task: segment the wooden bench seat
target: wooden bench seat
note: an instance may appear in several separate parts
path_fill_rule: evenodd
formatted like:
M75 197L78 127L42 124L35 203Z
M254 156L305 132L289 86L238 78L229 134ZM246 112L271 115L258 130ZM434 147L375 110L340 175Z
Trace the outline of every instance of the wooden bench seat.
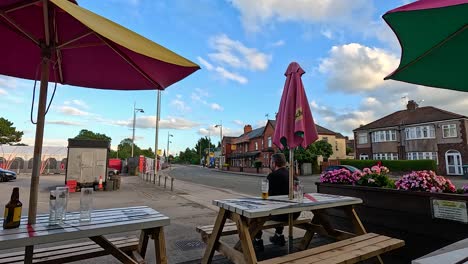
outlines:
M385 236L372 233L368 233L360 236L313 248L283 256L258 262L261 264L282 264L286 263L305 264L313 263L328 264L345 264L356 263L379 255L398 248L404 246L404 241Z
M92 241L85 242L42 248L38 248L34 250L33 263L40 263L44 264L49 263L66 263L91 258L98 257L110 254L101 247ZM110 238L108 240L119 249L125 252L131 252L138 249L139 238L133 236ZM24 251L25 250L11 253L0 254L0 264L20 263L24 263Z
M213 231L214 225L207 225L205 226L198 226L196 229L197 232L200 233L203 241L206 242ZM237 228L236 223L232 222L226 222L222 231L221 236L224 236L237 234ZM287 222L271 221L266 221L263 226L262 229L269 229L281 226L285 226L289 224ZM308 218L300 218L296 220L295 219L294 224L294 226L308 223L312 220Z

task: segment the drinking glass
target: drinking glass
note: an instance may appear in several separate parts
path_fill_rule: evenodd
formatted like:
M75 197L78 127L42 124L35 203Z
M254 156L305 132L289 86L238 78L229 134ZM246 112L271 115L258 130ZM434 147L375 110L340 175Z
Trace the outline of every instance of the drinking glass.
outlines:
M56 205L56 192L57 191L53 190L51 192L50 190L49 203L49 225L55 225L57 224Z
M304 202L303 201L303 194L304 188L301 182L302 181L296 180L294 182L294 198L300 203Z
M262 195L262 199L268 199L269 195L268 193L269 191L269 183L268 179L262 179L261 184Z
M55 191L56 195L56 200L55 204L56 212L56 217L57 223L63 223L64 220L66 220L66 216L68 199L68 187L57 187Z
M80 205L80 221L91 221L91 215L93 208L93 188L83 188L82 190L81 188Z

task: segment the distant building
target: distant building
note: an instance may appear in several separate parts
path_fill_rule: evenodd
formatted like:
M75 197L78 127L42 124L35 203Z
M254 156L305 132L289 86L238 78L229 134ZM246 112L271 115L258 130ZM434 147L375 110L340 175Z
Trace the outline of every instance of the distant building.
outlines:
M419 108L417 103L413 101L409 101L406 110L398 111L384 117L354 130L355 146L355 158L360 159L389 160L412 160L431 159L437 161L439 173L450 175L463 175L462 164L468 164L468 120L466 116L450 112L437 108L429 106Z
M244 133L237 137L223 137L222 143L223 145L223 154L226 158L226 163L234 167L254 167L254 160L260 160L265 168L270 164L271 155L279 151L278 147L272 143L276 124L276 120L268 120L266 125L253 130L251 125L244 126ZM318 125L316 125L317 131L319 135L319 140L324 140L332 145L333 153L330 159L346 159L346 138L340 134Z

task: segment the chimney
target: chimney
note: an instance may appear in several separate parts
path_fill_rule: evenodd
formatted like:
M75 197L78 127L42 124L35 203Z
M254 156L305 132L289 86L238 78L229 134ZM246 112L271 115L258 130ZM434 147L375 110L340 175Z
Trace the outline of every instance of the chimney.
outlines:
M417 107L418 109L418 105L414 100L410 100L407 105L407 110L412 111L416 110Z
M245 125L244 128L244 134L248 133L252 131L252 126L250 125Z

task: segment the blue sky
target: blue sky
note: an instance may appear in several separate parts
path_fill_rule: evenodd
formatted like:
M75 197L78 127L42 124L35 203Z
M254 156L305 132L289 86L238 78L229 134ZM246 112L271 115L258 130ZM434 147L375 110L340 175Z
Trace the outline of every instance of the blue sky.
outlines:
M159 149L166 149L168 132L172 134L170 149L172 154L193 146L200 137L210 135L213 142L218 142L220 131L213 126L222 122L224 135L239 136L245 124L250 124L255 128L265 125L267 116L273 118L278 109L285 78L283 74L290 62L297 61L304 69L303 81L316 123L351 137L353 129L402 108L408 99L417 100L422 106L431 105L468 116L468 97L463 93L382 80L398 66L400 50L397 40L381 18L385 12L409 1L345 0L229 0L177 0L165 1L143 0L77 0L81 6L112 20L158 43L199 64L203 68L162 92ZM111 136L113 148L124 138L132 138L133 103L146 112L137 114L135 143L142 148L155 147L156 91L106 91L66 86L59 86L51 108L46 118L44 146L66 146L68 138L76 136L82 128ZM23 142L33 146L35 127L29 122L33 82L0 75L1 116L13 121L17 128L25 132Z

